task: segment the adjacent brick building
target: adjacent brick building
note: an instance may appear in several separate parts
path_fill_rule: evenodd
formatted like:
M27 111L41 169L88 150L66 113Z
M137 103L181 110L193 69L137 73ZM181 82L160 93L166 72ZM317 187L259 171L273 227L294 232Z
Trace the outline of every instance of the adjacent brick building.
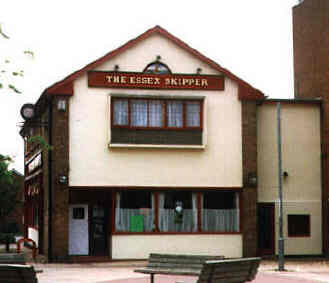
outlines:
M294 62L295 98L318 99L322 99L322 115L321 119L322 127L322 139L321 143L322 151L322 176L323 186L322 197L323 219L323 252L329 255L329 231L328 220L329 178L329 106L329 1L325 0L305 0L293 8L293 28Z

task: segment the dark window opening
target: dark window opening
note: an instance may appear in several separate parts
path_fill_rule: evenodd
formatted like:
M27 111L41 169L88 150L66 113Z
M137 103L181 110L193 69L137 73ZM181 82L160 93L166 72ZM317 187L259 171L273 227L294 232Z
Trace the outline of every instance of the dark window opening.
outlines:
M135 191L125 191L121 192L121 198L120 203L121 201L120 207L123 209L131 209L148 208L152 208L151 193L152 192L145 191L141 191L137 190Z
M164 208L167 209L175 209L176 207L177 202L180 202L182 205L184 210L185 209L192 209L192 193L190 192L179 191L177 192L169 192L165 193L165 197Z
M85 217L85 211L84 207L76 207L74 208L73 209L73 219L84 219Z
M206 209L232 209L237 208L236 205L236 194L232 192L206 192L202 195L204 196L204 200L203 207Z
M310 232L310 215L288 215L288 236L291 237L309 237L311 233Z

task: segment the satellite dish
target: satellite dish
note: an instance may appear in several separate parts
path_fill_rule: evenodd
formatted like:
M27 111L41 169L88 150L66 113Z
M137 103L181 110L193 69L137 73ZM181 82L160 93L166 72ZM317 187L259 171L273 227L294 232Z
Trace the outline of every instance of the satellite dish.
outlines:
M30 120L35 117L35 112L34 105L30 103L26 103L28 104L24 104L21 108L20 113L24 120Z

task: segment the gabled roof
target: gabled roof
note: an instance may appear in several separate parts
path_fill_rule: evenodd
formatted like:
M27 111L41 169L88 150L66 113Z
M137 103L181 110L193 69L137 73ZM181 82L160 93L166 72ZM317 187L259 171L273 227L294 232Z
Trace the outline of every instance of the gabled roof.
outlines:
M148 30L136 38L131 40L125 44L118 48L108 53L102 57L91 63L87 65L81 69L71 74L62 80L52 85L46 89L43 93L47 95L53 94L64 95L73 95L73 81L85 73L93 69L119 54L139 43L141 41L146 39L155 34L159 34L164 37L173 42L192 55L234 81L238 83L239 87L239 98L242 99L251 99L251 100L264 98L264 94L260 91L254 88L249 84L215 62L202 54L188 45L178 38L174 36L160 26L156 26Z

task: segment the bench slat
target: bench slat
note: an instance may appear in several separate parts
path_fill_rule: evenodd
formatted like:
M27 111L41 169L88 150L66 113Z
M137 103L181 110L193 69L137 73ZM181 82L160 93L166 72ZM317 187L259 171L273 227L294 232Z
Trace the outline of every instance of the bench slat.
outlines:
M147 267L142 269L140 269L134 271L146 274L151 274L151 280L153 280L153 274L184 275L190 275L199 276L197 283L233 283L246 282L251 280L255 277L260 262L260 258L251 258L229 259L223 260L223 256L210 256L184 255L150 254Z
M0 264L0 282L4 282L9 283L13 282L18 283L37 283L38 281L36 275L36 273L33 267L34 266L24 265L14 265Z
M191 263L193 264L185 263L152 263L147 265L148 268L167 268L171 268L175 269L179 268L196 269L201 270L203 266L203 264L199 264Z

